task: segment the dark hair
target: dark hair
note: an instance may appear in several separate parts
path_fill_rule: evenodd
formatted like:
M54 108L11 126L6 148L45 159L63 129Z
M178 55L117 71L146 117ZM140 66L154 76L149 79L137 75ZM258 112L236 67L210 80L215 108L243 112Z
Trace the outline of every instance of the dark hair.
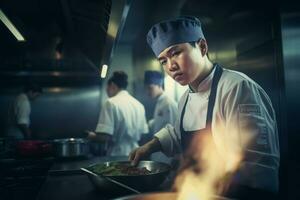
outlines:
M40 93L44 92L43 91L42 87L39 86L39 85L31 83L27 84L26 84L23 90L26 94L28 92L30 91Z
M128 84L128 76L125 72L121 71L115 71L111 77L109 78L108 83L109 84L113 83L117 85L118 87L122 89L126 89Z

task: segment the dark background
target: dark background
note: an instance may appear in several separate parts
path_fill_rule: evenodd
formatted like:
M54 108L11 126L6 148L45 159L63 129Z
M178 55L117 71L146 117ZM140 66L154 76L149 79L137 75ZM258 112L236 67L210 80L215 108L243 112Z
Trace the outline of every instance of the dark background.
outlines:
M85 129L95 129L103 100L106 96L104 89L106 79L101 79L99 73L102 63L109 64L109 73L117 69L125 70L130 76L129 91L145 105L148 119L152 114L155 102L149 99L145 94L142 82L144 70L149 68L149 61L154 58L150 48L146 45L145 36L151 25L161 20L180 15L193 15L200 18L209 48L209 54L212 61L221 63L224 67L240 71L245 73L256 81L264 88L270 97L276 111L281 148L280 193L283 199L295 199L299 197L297 189L300 169L299 158L300 151L297 147L300 140L299 116L300 52L300 14L299 3L295 1L245 1L231 0L227 1L209 0L175 0L171 1L151 0L138 0L114 2L110 0L88 0L84 1L76 0L30 0L26 1L4 0L0 2L0 8L13 22L26 38L26 42L18 42L3 24L0 24L0 135L3 135L9 102L20 92L25 84L30 81L35 81L45 88L45 92L32 106L32 128L38 138L51 138L77 136ZM62 59L56 59L56 52L61 53Z

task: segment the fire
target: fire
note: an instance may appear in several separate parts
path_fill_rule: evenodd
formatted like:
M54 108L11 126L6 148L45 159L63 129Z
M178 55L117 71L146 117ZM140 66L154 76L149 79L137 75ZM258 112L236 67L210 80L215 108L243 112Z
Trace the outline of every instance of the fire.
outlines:
M223 195L230 183L232 174L238 169L239 165L243 158L242 148L229 151L225 151L221 153L217 150L211 134L201 134L196 135L193 139L189 149L183 156L179 173L175 181L174 187L178 194L177 200L207 200L216 195Z

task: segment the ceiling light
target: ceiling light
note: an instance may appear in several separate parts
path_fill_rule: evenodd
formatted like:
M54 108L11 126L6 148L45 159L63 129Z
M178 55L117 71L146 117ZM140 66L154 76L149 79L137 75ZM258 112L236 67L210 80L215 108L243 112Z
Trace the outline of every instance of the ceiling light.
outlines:
M25 39L22 35L16 28L12 23L7 17L1 9L0 10L0 19L10 31L15 37L18 41L25 41Z
M107 74L108 68L108 67L105 63L102 67L101 74L101 78L105 78Z

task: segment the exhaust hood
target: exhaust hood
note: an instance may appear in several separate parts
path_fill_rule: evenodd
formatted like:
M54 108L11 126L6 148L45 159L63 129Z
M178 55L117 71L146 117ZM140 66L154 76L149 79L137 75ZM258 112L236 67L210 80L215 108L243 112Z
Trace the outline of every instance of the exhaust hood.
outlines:
M46 0L44 1L34 0L23 1L11 0L2 2L1 10L19 30L27 40L21 43L16 40L3 23L0 23L0 76L2 82L18 85L29 79L47 84L77 83L81 84L85 82L95 84L101 83L101 67L105 64L109 66L117 42L128 12L129 6L128 1L96 0L80 1L82 0Z

